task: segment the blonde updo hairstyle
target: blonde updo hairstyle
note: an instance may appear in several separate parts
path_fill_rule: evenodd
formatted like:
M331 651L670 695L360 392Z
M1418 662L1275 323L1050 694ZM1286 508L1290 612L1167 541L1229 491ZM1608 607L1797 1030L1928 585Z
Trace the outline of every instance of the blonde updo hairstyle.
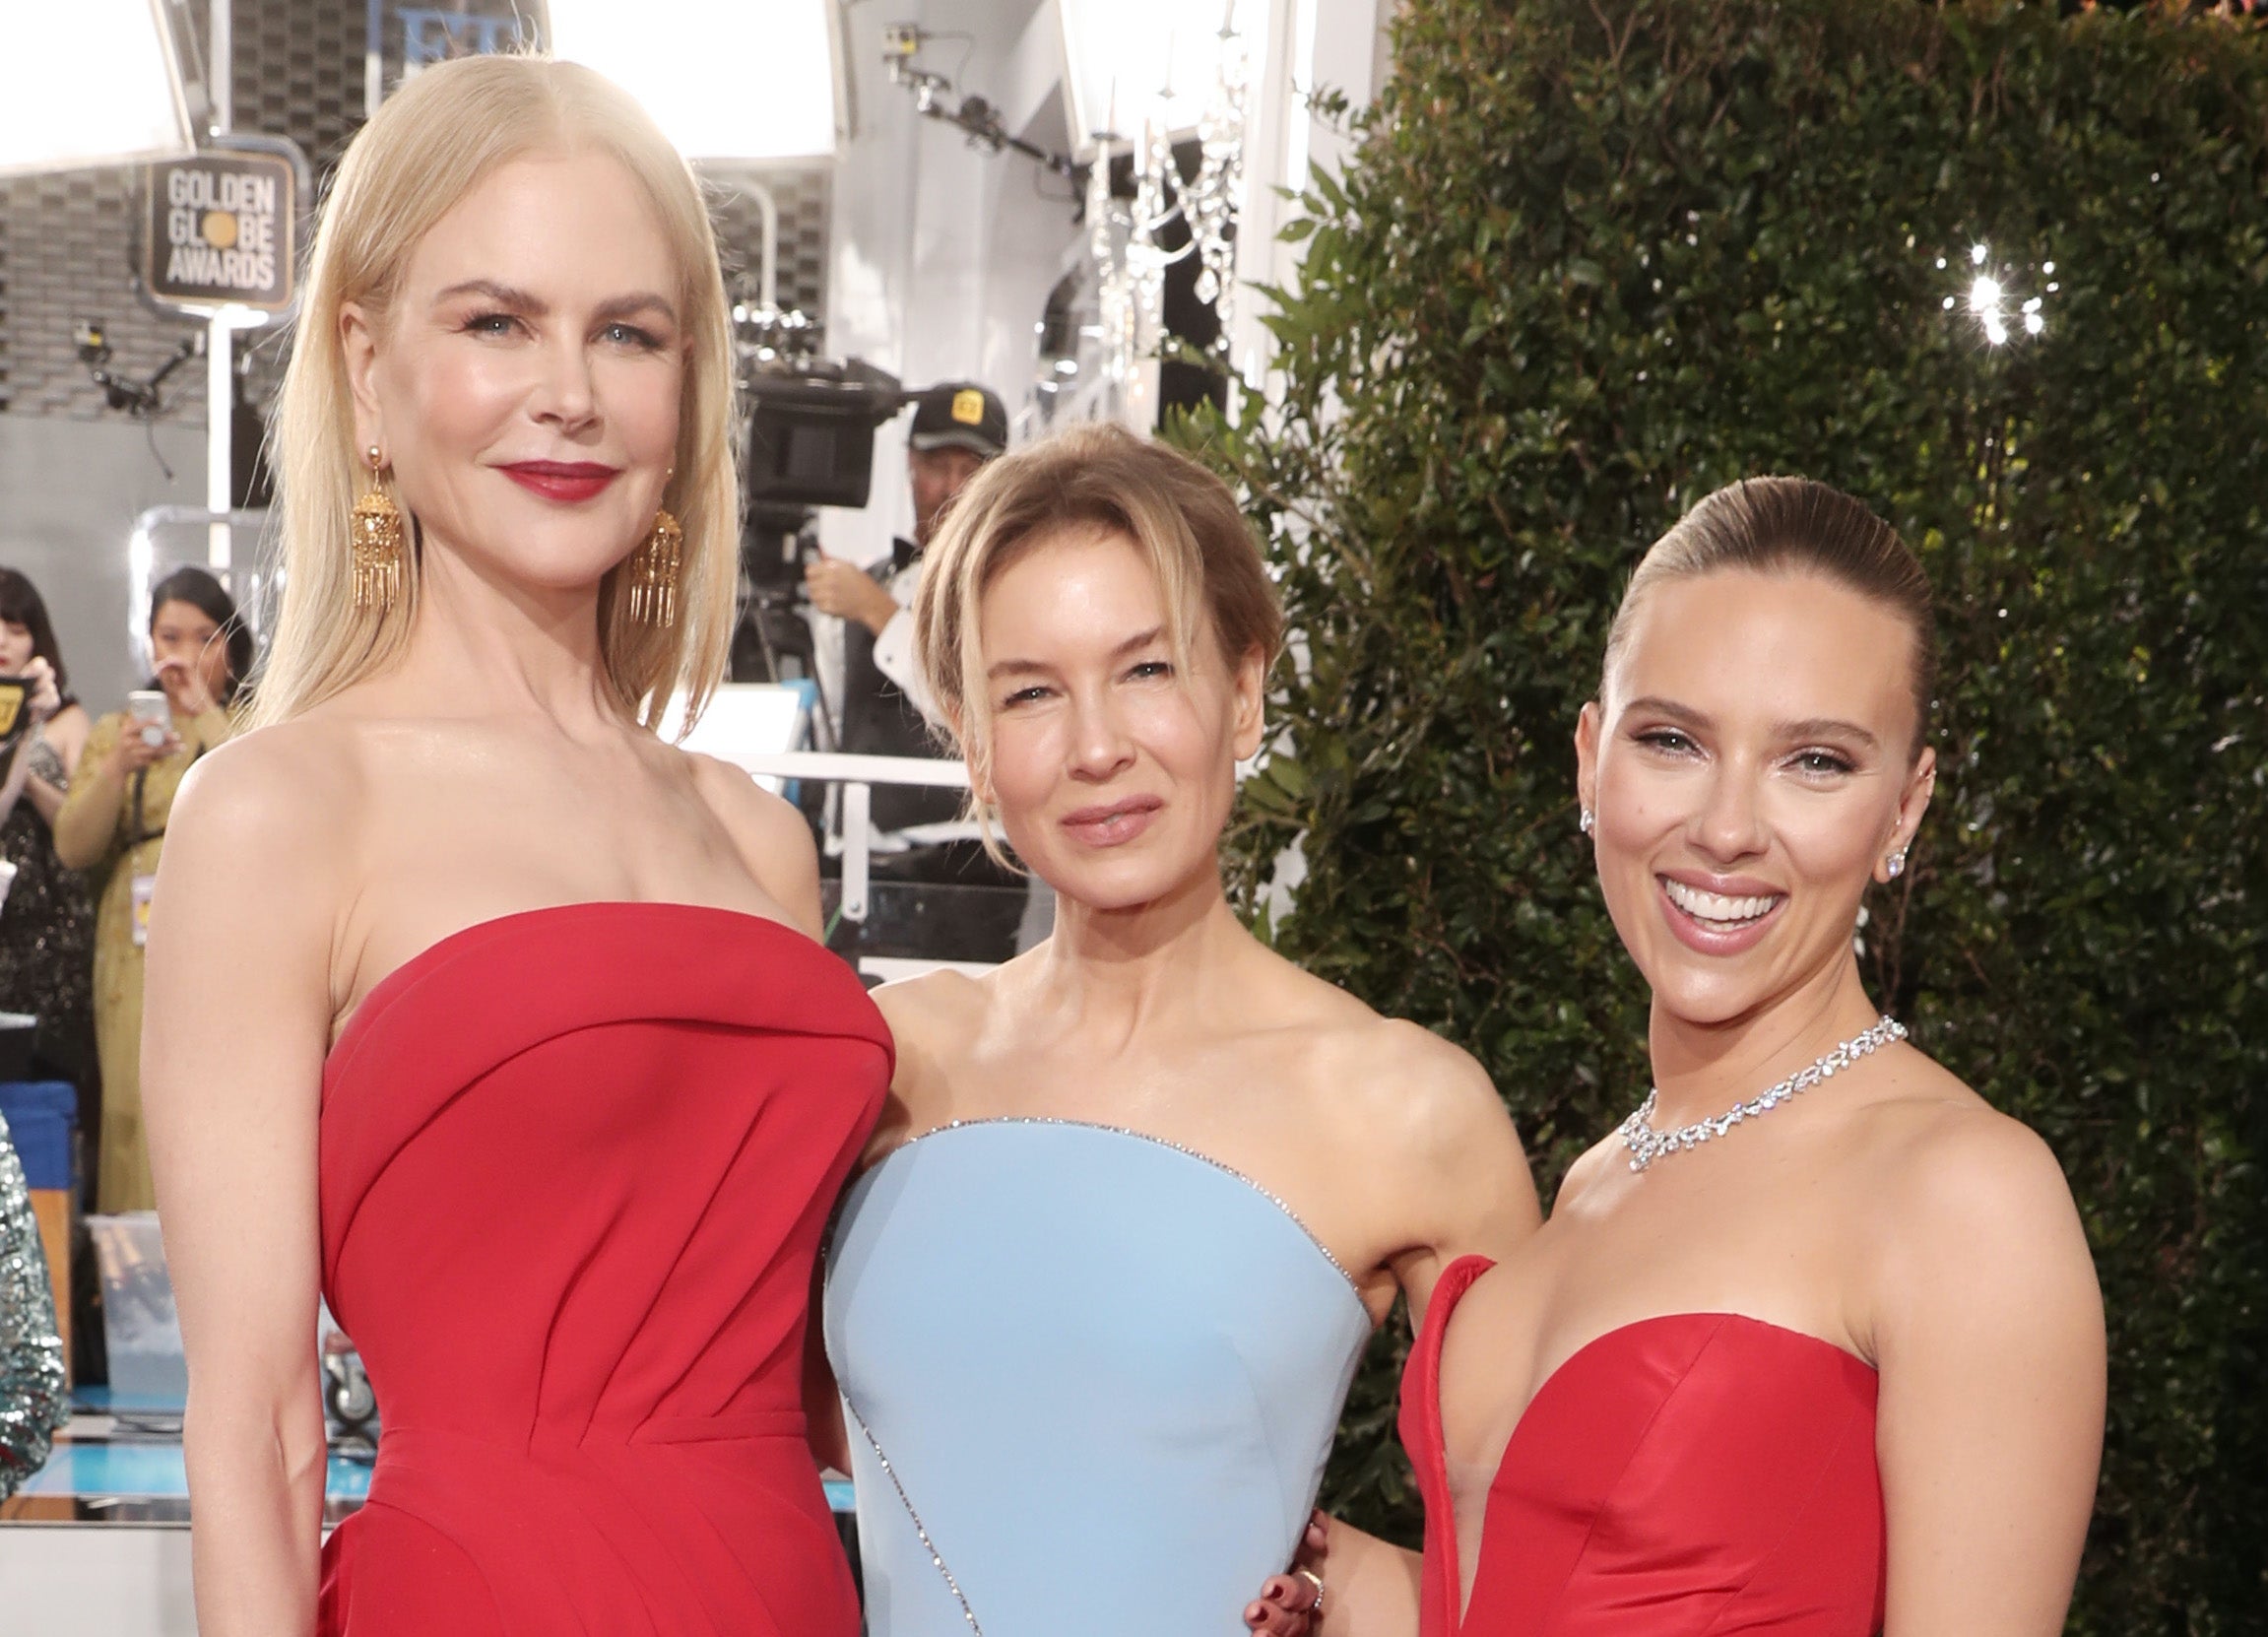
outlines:
M1186 672L1195 646L1209 634L1231 666L1254 651L1271 665L1283 639L1283 615L1258 545L1233 493L1217 476L1176 449L1110 424L1082 424L991 462L955 496L929 548L913 613L923 677L970 769L974 792L990 789L992 709L981 643L982 595L1005 568L1066 531L1108 531L1132 542L1155 574L1179 670Z
M486 55L432 65L393 95L349 145L321 211L274 434L280 489L283 600L252 713L256 723L285 720L384 670L401 655L420 604L420 552L414 520L399 592L386 610L356 606L349 523L357 492L372 481L355 438L354 408L340 319L345 304L360 303L382 343L403 276L422 235L499 166L532 154L592 151L617 161L642 186L678 266L685 362L675 469L661 503L680 521L684 535L675 622L655 626L631 619L625 565L610 570L600 589L601 667L622 713L654 727L676 688L686 689L695 716L725 670L737 587L738 491L732 444L733 363L728 306L711 224L694 174L637 102L610 82L583 66L530 56Z

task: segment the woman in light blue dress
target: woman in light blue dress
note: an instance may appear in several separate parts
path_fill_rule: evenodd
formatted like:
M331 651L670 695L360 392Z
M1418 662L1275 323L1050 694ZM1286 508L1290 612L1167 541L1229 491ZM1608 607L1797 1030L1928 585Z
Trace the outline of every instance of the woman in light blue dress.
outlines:
M1263 689L1282 621L1255 542L1226 487L1183 455L1114 427L1090 426L995 462L965 490L930 554L917 614L928 682L967 755L980 805L1059 898L1055 936L1040 948L979 977L942 971L879 992L899 1047L890 1102L836 1222L826 1265L823 1337L845 1414L835 1451L855 1475L870 1633L884 1637L1199 1637L1300 1629L1310 1608L1252 1601L1297 1546L1360 1349L1400 1291L1420 1315L1440 1270L1467 1251L1500 1256L1535 1228L1538 1211L1516 1136L1488 1079L1467 1056L1412 1024L1389 1020L1267 950L1230 912L1215 849L1235 799L1236 764L1264 743Z

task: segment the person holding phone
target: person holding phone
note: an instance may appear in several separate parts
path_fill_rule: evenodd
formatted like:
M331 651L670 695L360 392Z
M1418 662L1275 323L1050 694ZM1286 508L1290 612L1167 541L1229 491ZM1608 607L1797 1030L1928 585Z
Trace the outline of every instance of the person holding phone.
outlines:
M91 715L72 695L64 660L43 600L32 579L13 567L0 567L0 680L24 685L23 707L0 743L0 855L13 872L0 915L0 1010L31 1014L39 1018L34 1047L39 1078L67 1079L79 1089L80 1128L93 1141L99 1122L91 993L95 911L84 881L54 854L51 831L92 725Z
M217 578L193 565L170 572L153 591L150 635L154 672L150 688L130 696L129 709L102 716L90 730L74 780L53 819L54 850L64 864L96 874L99 891L94 956L96 1037L104 1098L95 1196L97 1210L113 1212L154 1208L140 1091L143 950L160 853L175 791L199 757L232 734L230 707L252 661L252 635Z

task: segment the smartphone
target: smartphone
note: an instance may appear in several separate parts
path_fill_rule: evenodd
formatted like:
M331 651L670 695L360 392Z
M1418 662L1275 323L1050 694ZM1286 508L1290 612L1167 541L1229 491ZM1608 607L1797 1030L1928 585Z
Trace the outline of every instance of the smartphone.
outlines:
M145 744L154 748L163 745L170 732L170 706L164 691L154 689L131 690L127 696L127 710L130 718L141 723L140 735Z

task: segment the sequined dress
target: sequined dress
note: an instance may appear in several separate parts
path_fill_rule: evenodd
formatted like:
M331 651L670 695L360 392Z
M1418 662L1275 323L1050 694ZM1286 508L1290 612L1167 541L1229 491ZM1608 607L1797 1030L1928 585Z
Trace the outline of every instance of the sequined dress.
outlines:
M84 878L56 857L51 830L26 791L0 827L0 852L18 871L0 913L0 1009L38 1015L36 1046L39 1056L82 1089L82 1130L91 1124L83 1095L91 1087L96 1055L93 993L95 907ZM60 791L68 790L69 776L52 745L41 739L17 752L32 756L30 772Z
M53 1430L67 1417L64 1369L44 1255L24 1173L4 1119L0 1119L0 1498L10 1494L46 1461Z

